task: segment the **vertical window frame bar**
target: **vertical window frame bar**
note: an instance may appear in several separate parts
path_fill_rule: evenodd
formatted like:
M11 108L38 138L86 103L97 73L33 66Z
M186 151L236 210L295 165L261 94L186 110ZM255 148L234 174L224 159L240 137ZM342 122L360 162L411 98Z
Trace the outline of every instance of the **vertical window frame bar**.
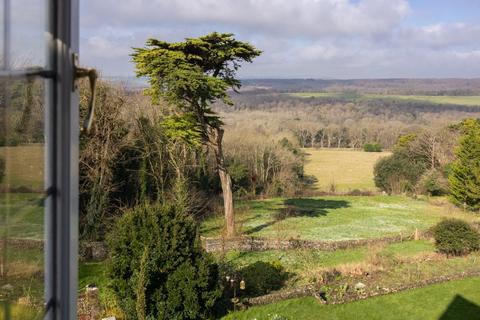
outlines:
M78 149L79 125L78 107L79 101L78 94L74 86L74 55L78 53L78 11L78 0L48 0L48 20L47 35L48 39L47 54L47 70L53 70L54 78L46 80L45 101L46 166L45 170L47 195L45 208L45 279L46 319L53 320L76 319L78 254Z
M11 5L10 0L4 0L3 15L3 21L4 27L2 36L3 38L3 58L2 69L6 71L7 70L9 70L10 66L10 35L11 19L10 15L11 11Z

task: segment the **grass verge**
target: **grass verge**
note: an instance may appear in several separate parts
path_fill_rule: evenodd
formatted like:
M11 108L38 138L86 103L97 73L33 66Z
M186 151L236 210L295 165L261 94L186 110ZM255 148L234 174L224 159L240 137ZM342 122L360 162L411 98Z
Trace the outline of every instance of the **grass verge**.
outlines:
M475 277L438 284L422 288L410 290L398 293L364 300L341 305L322 305L314 298L310 297L283 301L269 305L251 308L245 311L235 313L228 315L223 319L250 320L263 320L284 319L295 320L299 319L306 320L315 320L319 319L332 320L349 319L364 320L402 320L406 319L415 320L429 320L480 319L480 277Z

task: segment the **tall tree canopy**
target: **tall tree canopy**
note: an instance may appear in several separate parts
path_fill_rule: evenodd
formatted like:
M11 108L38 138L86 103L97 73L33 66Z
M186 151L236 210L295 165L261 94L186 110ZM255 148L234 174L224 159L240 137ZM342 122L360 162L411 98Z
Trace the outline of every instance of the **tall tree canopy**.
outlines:
M222 101L229 105L233 104L227 92L228 89L238 90L242 84L236 77L236 72L243 62L250 62L262 53L249 43L236 40L233 34L228 33L224 34L215 32L198 38L187 38L184 42L171 43L149 38L144 48L134 48L133 61L136 66L136 74L140 77L147 77L150 85L146 92L151 96L154 103L158 103L161 98L176 108L174 120L191 124L186 129L200 132L203 142L214 149L217 167L222 187L227 231L227 235L233 235L235 230L233 206L232 183L231 178L226 168L222 147L223 133L223 124L219 117L211 108L211 104L216 101Z
M451 198L454 203L461 206L465 206L471 210L480 210L480 120L468 119L462 123L461 128L463 135L456 153L457 159L452 165L449 178L451 190Z

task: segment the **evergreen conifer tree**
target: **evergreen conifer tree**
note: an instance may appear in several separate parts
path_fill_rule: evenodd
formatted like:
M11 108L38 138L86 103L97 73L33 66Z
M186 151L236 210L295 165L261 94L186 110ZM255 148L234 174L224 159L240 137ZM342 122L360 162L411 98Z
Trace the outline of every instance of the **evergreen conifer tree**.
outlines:
M451 190L451 201L455 204L466 208L473 211L480 210L480 120L468 119L462 123L461 128L463 135L460 141L460 145L456 151L457 159L452 165L449 179Z

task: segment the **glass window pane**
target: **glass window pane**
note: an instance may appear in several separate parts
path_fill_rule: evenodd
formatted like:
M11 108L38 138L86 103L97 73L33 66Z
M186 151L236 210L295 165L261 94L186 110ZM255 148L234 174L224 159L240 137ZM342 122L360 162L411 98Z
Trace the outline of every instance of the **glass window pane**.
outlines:
M46 0L10 0L9 29L10 38L9 53L10 69L23 69L31 67L45 66L45 52L46 48L45 33L46 25L47 21ZM5 43L3 37L6 25L5 23L4 8L7 0L0 0L0 30L2 38L0 41L1 53L0 60L3 60L3 55Z
M44 113L44 83L43 79L29 80L14 80L0 79L1 128L0 137L0 292L0 319L41 319L44 305L44 259L43 255L44 233Z

